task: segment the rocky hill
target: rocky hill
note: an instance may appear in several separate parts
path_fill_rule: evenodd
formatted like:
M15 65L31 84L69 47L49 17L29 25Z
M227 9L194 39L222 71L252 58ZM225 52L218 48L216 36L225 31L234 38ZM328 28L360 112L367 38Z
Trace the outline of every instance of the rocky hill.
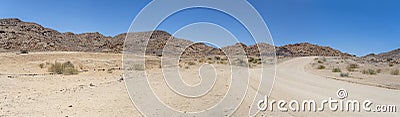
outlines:
M327 46L321 46L313 44L307 43L299 43L297 44L290 44L278 47L277 48L277 54L283 56L352 56L352 55L345 53Z
M75 34L70 32L62 33L49 28L45 28L38 24L29 22L24 22L18 19L0 19L0 48L4 51L18 51L22 50L37 51L117 51L122 49L123 42L124 38L116 38L105 36L99 33L91 33Z
M369 54L365 56L361 57L362 59L372 62L388 62L400 64L400 48L398 48L398 49L390 51L391 52L386 52L378 54Z
M272 55L276 54L272 51L275 49L277 55L282 56L352 56L329 47L325 47L307 43L291 44L277 47L264 43L260 43L248 46L242 43L238 43L234 45L221 48L217 48L201 43L193 44L190 40L179 39L172 36L168 33L164 31L152 31L148 32L124 33L113 37L109 36L105 36L97 32L91 33L76 34L71 32L61 33L52 29L46 28L38 24L29 22L24 22L18 19L12 18L0 19L0 52L21 51L21 50L34 51L73 51L96 52L122 52L124 48L124 43L125 37L134 38L134 40L125 44L125 49L134 52L142 52L146 51L146 54L151 55L161 56L168 53L173 55L180 54L184 56L196 56L219 55L229 54L234 55L241 54L242 50L249 56ZM145 47L147 38L149 40L146 48L138 48L141 47Z

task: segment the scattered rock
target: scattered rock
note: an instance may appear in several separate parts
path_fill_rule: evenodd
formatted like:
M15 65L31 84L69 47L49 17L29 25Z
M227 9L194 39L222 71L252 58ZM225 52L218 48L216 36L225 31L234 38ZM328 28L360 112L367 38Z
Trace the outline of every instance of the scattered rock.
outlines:
M121 77L117 80L120 82L122 82L124 80L123 76L119 76Z
M89 85L90 87L94 87L96 86L92 83L90 83Z

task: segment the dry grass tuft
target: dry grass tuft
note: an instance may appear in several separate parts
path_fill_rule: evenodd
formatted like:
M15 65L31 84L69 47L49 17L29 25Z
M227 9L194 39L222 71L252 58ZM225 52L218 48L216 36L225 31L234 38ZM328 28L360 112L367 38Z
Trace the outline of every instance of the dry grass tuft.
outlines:
M74 64L69 61L68 61L64 63L54 62L56 63L50 65L52 66L47 70L50 72L58 74L71 75L73 75L78 74L78 70L75 69Z

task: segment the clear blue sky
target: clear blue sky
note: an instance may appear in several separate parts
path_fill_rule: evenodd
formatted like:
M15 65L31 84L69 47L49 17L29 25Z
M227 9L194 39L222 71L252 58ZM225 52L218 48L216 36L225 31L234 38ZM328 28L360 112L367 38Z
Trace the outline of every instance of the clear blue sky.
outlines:
M267 24L274 40L275 45L281 45L302 42L308 42L325 46L330 46L339 50L360 56L370 53L378 53L392 50L400 47L400 0L291 0L248 0L259 12ZM47 27L52 28L61 32L72 32L76 33L91 32L99 32L105 35L113 36L123 32L127 32L132 21L136 15L150 0L43 0L2 0L0 6L0 18L19 18L24 21L35 22ZM159 28L168 32L173 33L183 27L189 22L204 21L212 21L223 26L228 27L238 38L242 38L244 43L251 44L252 42L245 41L248 36L240 27L235 21L227 21L231 18L225 14L205 9L194 9L179 13L166 20ZM206 13L208 17L204 17Z

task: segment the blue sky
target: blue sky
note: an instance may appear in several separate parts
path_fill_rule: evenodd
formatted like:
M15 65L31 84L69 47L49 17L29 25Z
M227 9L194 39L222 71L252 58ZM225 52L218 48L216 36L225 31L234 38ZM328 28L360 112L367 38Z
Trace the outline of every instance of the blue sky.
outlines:
M268 26L274 40L275 45L281 45L302 42L308 42L325 46L330 46L339 50L360 56L370 53L378 53L392 50L400 47L400 9L398 0L295 0L248 0L258 11ZM113 36L120 33L127 32L132 21L137 14L151 0L121 0L117 1L105 0L17 0L3 0L0 5L0 18L19 18L24 21L35 22L47 27L55 29L61 32L72 32L76 33L91 32L99 32L105 35ZM194 9L181 12L172 16L160 25L159 29L174 33L186 25L191 22L213 22L229 29L240 40L247 44L252 44L249 34L246 31L240 24L227 15L222 13L207 9ZM190 35L180 34L181 38L208 38L207 35ZM215 38L219 36L209 36Z

